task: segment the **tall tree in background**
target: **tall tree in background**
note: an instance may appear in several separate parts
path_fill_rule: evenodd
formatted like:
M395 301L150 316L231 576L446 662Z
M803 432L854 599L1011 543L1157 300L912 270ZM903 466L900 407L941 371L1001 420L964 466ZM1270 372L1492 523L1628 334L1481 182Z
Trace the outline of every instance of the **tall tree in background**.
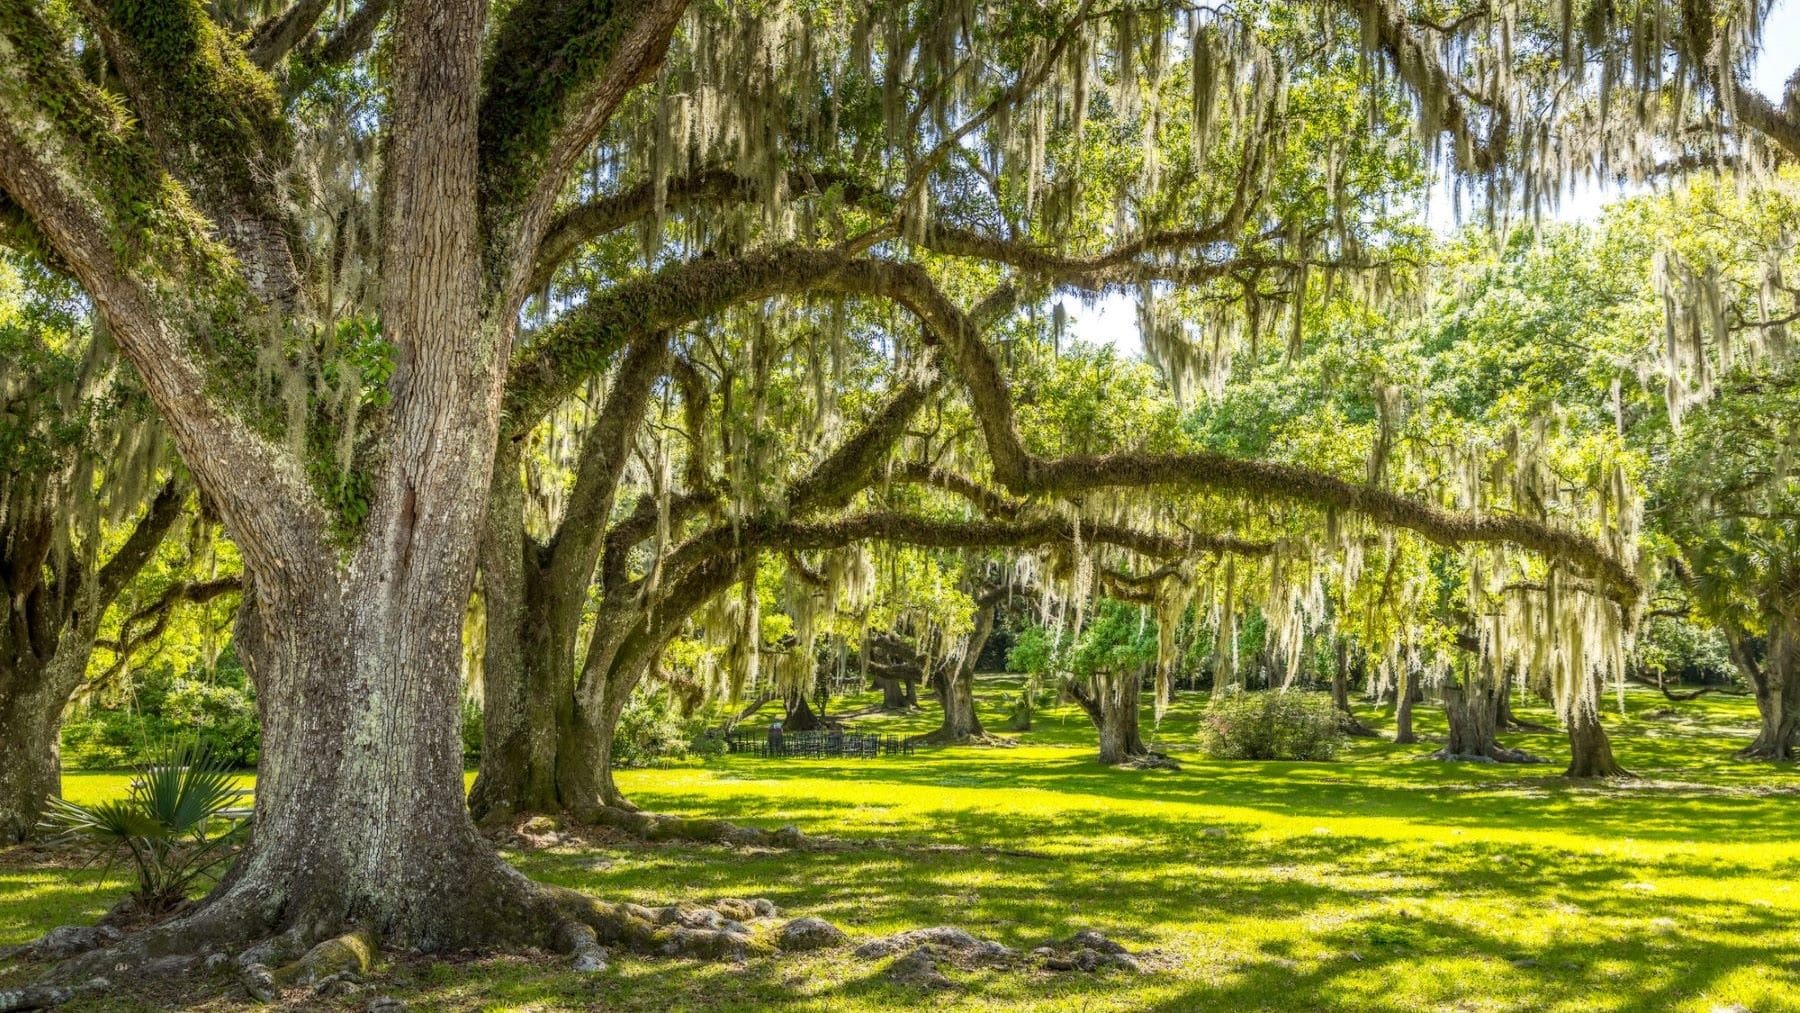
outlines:
M1800 529L1800 484L1789 462L1800 427L1795 408L1800 391L1800 369L1791 364L1770 373L1741 370L1725 377L1714 399L1690 416L1665 477L1659 507L1660 519L1681 550L1679 574L1695 598L1700 611L1725 634L1734 661L1754 691L1761 721L1756 739L1742 751L1746 757L1792 760L1800 748L1800 547L1794 534Z
M65 707L85 679L105 612L142 568L182 515L186 491L166 473L171 462L166 439L108 343L84 324L75 296L63 279L16 267L10 258L0 264L0 444L0 597L5 611L0 626L0 840L17 840L35 834L46 798L60 795L58 737Z

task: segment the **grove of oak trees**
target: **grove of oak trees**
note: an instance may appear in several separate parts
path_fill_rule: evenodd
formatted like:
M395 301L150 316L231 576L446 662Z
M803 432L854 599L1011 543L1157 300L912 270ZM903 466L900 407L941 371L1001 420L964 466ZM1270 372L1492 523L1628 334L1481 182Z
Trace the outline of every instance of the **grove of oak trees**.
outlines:
M585 809L619 802L603 759L622 698L698 609L721 608L764 553L791 553L837 566L836 588L856 582L842 553L873 542L970 549L1101 545L1122 580L1219 557L1272 555L1266 525L1316 532L1304 554L1323 558L1381 530L1471 551L1494 573L1519 557L1550 567L1549 593L1580 600L1557 615L1592 633L1625 627L1641 591L1627 516L1603 477L1571 513L1524 508L1541 469L1521 460L1502 481L1435 489L1174 445L1055 448L1021 425L1007 352L1057 293L1137 289L1193 304L1209 330L1249 344L1302 330L1310 298L1400 299L1385 175L1434 161L1493 206L1534 205L1595 158L1632 173L1653 156L1765 158L1737 126L1774 113L1731 98L1766 5L1486 5L1448 23L1387 0L1193 11L1181 5L964 3L746 10L674 0L366 0L359 5L178 0L0 0L0 221L79 287L146 392L194 484L244 558L246 594L238 645L256 681L263 733L253 843L216 891L191 911L97 956L93 966L274 938L293 948L355 928L405 947L665 945L673 929L647 912L531 882L500 860L470 819L459 745L464 620L480 573L489 731L476 810ZM539 423L598 389L557 511L531 521L517 471ZM1206 355L1156 332L1149 347L1179 385L1207 378ZM703 954L739 945L724 929L685 928L680 945ZM927 410L968 420L942 444L913 424ZM767 327L714 328L723 315L776 305ZM1335 115L1360 125L1329 145L1304 132ZM1097 578L1091 553L1068 564L1073 592ZM935 490L928 509L891 491L910 482ZM581 608L596 581L601 600L582 646ZM809 429L770 431L810 412Z

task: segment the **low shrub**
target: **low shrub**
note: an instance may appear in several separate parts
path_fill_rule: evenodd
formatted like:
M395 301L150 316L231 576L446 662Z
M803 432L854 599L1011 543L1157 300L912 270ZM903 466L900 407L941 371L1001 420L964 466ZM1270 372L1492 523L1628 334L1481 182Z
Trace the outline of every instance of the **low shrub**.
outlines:
M1324 694L1272 690L1233 693L1211 702L1201 723L1200 748L1214 759L1277 760L1329 760L1335 756L1344 738L1330 697Z
M682 761L701 761L723 754L726 750L725 739L711 732L704 713L684 714L679 702L659 686L640 687L628 701L621 713L614 740L612 752L615 764L622 767L663 766Z
M179 747L163 747L153 762L138 768L127 797L86 805L51 796L45 823L65 840L82 844L107 871L116 863L129 863L137 884L132 899L141 913L156 915L176 908L201 886L214 882L248 837L249 821L229 812L243 804L228 765L193 742Z
M138 672L126 706L79 708L65 721L62 730L62 763L69 769L118 769L155 764L167 753L169 743L179 738L204 751L214 762L235 768L255 767L260 755L260 730L253 686L229 651L214 672L177 674L163 667Z
M257 765L260 752L260 729L254 699L242 689L227 685L184 679L175 680L163 702L163 718L173 726L194 738L197 745L218 763L230 768L248 768Z

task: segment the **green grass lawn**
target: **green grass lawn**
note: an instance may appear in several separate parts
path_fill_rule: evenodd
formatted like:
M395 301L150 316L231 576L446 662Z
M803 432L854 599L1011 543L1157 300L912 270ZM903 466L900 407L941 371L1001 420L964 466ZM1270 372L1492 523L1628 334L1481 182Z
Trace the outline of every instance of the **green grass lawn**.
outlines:
M847 761L728 758L706 766L623 772L620 784L642 807L871 841L849 852L797 853L686 845L569 847L508 856L531 875L605 896L647 902L766 895L790 914L822 915L858 937L947 922L1025 949L1091 926L1132 947L1164 950L1167 966L1145 973L954 972L956 990L931 996L887 983L881 969L840 952L727 964L620 957L604 975L576 976L555 959L392 960L376 988L423 1008L1236 1010L1240 1009L1705 1010L1736 1004L1757 1011L1800 1009L1800 777L1791 769L1735 762L1729 755L1752 735L1754 707L1743 698L1669 703L1651 692L1630 693L1626 716L1608 715L1619 758L1645 780L1619 787L1568 784L1558 777L1566 747L1560 735L1507 737L1556 763L1535 768L1451 765L1420 759L1431 747L1355 741L1339 763L1211 763L1191 754L1200 700L1185 699L1152 736L1184 762L1182 771L1111 771L1092 762L1092 728L1072 709L1045 711L1017 749L939 749L904 758ZM95 918L120 890L0 852L0 947L59 924ZM65 783L72 797L93 798L121 792L128 775L74 774ZM998 729L1011 686L992 679L982 686L983 717ZM857 721L869 729L923 730L935 720L927 714ZM1420 708L1422 736L1442 728L1436 713Z

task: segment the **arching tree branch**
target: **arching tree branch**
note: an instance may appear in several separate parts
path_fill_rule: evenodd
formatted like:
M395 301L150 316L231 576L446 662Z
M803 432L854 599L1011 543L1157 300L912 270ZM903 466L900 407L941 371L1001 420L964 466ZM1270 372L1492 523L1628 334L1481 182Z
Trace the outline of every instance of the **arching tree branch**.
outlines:
M482 91L480 122L481 189L488 229L499 245L489 251L489 273L515 298L522 298L551 209L568 182L573 167L632 88L649 79L662 62L675 26L689 0L522 0L510 8L495 28Z
M229 349L243 338L229 328L256 316L256 309L233 278L230 255L216 244L183 191L170 180L143 134L85 79L69 58L66 42L29 2L0 4L0 188L23 210L95 301L124 353L132 361L202 487L223 510L243 519L242 529L288 545L296 558L326 558L323 509L306 497L269 497L267 489L308 486L303 472L285 450L270 442L223 403L220 392L236 390L246 371L231 369ZM242 546L251 563L268 559L253 539ZM144 238L147 217L158 222L155 241Z
M264 20L252 31L245 48L251 63L265 71L269 71L308 35L329 5L330 0L297 0L285 10Z
M647 181L618 192L596 197L562 211L550 222L539 245L529 287L535 291L547 283L556 269L568 260L581 245L650 217L658 208L658 185ZM673 211L719 203L759 199L766 181L754 179L724 168L711 168L666 180L661 187L661 208ZM820 194L836 188L849 203L879 209L892 207L892 198L844 172L787 172L780 185L790 194Z

